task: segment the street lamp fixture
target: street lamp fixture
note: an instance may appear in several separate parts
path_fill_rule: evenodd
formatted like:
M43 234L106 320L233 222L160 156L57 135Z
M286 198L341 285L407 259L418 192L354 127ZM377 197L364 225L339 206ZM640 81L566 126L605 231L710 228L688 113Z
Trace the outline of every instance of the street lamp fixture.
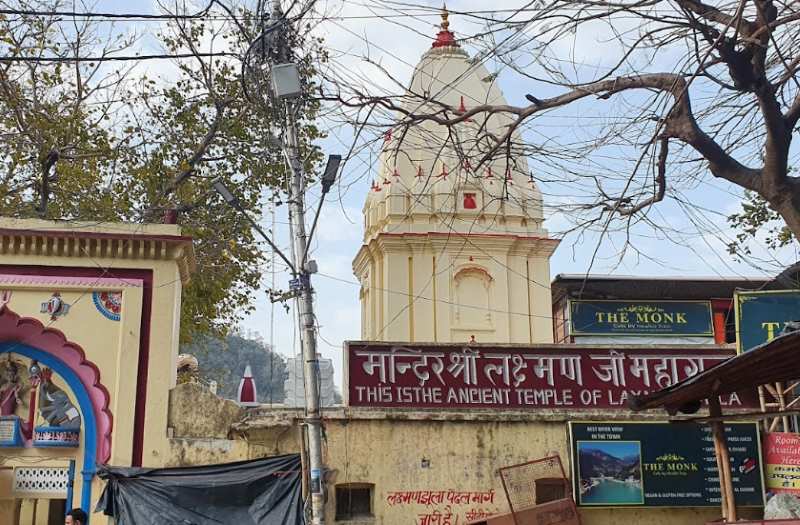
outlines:
M329 192L335 181L338 170L342 159L341 155L329 155L327 163L321 179L322 189L322 193L325 194Z
M240 205L238 198L233 195L220 179L215 179L212 183L213 188L229 205L237 207Z
M324 172L321 178L321 197L315 214L310 232L307 239L306 247L301 259L301 266L306 269L306 264L310 242L313 237L324 201L325 195L329 192L335 181L342 159L341 155L333 154L335 155L329 155Z

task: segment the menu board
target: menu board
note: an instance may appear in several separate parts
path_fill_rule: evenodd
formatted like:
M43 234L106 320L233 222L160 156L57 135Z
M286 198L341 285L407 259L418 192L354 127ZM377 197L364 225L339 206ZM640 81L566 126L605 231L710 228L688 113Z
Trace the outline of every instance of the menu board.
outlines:
M710 426L691 423L606 422L570 422L569 427L571 441L572 469L577 504L583 506L616 507L620 506L687 507L719 506L722 500L712 434ZM724 425L731 462L731 471L736 504L742 506L762 506L764 497L758 426L753 423L730 423Z

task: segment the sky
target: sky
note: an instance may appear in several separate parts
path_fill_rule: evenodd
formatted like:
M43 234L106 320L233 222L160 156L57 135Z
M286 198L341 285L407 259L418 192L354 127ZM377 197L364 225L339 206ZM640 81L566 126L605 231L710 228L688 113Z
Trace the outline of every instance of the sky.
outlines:
M623 240L616 235L603 240L596 255L598 236L592 233L566 236L551 260L551 273L608 273L661 277L666 275L753 276L776 273L775 269L797 259L793 248L773 253L762 250L756 255L769 263L739 264L726 254L724 240L732 235L723 217L739 210L739 190L709 177L689 188L687 196L703 203L693 220L688 220L686 211L676 202L662 202L654 213L657 220L672 227L670 236L642 231L635 241L639 252L629 253L621 259L615 256ZM312 278L319 324L319 354L333 360L337 386L342 384L342 343L360 338L359 286L352 274L351 263L360 246L363 234L361 210L376 168L374 147L348 162L340 176L340 182L324 205L310 253L320 269ZM398 81L407 85L414 67L435 36L440 17L435 12L416 10L415 17L377 18L369 0L328 2L323 9L340 17L315 29L332 52L331 65L343 74L369 76L377 89L396 90L391 79L364 59L378 63ZM272 304L261 291L253 311L240 326L245 333L258 333L285 357L300 351L294 313ZM524 136L536 140L566 141L593 132L594 101L566 109L527 128ZM601 38L603 29L578 34L573 42L577 55L565 44L563 52L587 67L598 67L613 60L615 49ZM498 71L500 87L511 104L525 105L524 95L535 88L537 94L552 95L555 88L533 84L528 80L511 74L500 64L489 59L486 64L490 71ZM346 153L353 138L353 127L323 120L319 123L329 136L319 144L326 154ZM568 218L558 212L568 196L558 194L557 187L544 186L546 226L554 236L568 228ZM479 33L482 27L472 19L454 14L449 19L457 36ZM479 11L488 8L485 0L448 0L448 7L454 11ZM280 208L275 216L278 245L288 247L285 210ZM153 23L137 23L136 30L145 35L140 44L144 49L153 48ZM126 11L159 12L158 5L146 0L126 2ZM141 66L151 74L170 79L170 63L151 63ZM266 273L262 283L285 288L289 276L284 272ZM498 10L520 6L523 0L494 0L491 7ZM117 1L98 0L92 9L118 11ZM309 189L308 206L313 210L319 198L319 187ZM548 168L540 160L530 159L533 171L539 173ZM265 209L263 224L272 227L271 213ZM439 2L418 0L413 3L439 7ZM471 53L477 52L468 42L464 47ZM700 232L695 222L702 222L706 227ZM559 173L546 173L557 180Z

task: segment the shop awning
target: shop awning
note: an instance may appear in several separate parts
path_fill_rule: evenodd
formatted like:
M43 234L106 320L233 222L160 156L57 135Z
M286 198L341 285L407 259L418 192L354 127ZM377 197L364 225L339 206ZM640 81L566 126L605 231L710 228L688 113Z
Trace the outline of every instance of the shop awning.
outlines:
M752 390L757 386L787 381L800 378L800 330L783 335L742 354L731 358L699 374L657 392L642 396L631 397L628 404L632 410L639 411L664 407L670 413L682 412L691 413L697 411L700 401L721 395Z

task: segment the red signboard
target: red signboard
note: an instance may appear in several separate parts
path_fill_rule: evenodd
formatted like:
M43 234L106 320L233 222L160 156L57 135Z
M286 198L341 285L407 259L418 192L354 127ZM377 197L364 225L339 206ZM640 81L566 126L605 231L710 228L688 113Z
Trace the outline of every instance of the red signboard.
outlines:
M596 348L581 345L547 346L431 345L409 345L351 342L346 345L348 377L348 402L350 406L397 407L413 408L588 409L625 407L629 397L656 391L701 372L735 355L733 350L705 347L694 349L690 347ZM740 396L733 394L722 399L722 403L735 407L744 405Z
M764 456L766 489L770 492L784 492L800 494L800 435L793 433L775 432L765 434L764 445Z

